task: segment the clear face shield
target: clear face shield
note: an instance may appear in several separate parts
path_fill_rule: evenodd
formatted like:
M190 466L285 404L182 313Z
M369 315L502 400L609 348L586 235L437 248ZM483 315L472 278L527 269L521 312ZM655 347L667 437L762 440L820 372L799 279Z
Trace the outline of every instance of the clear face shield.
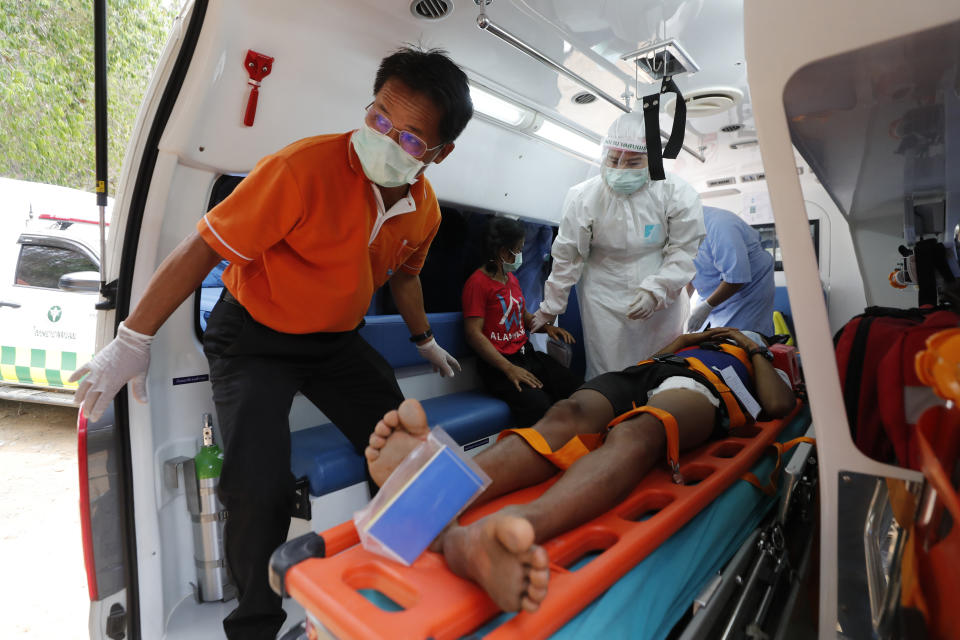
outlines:
M648 157L646 152L626 149L604 144L602 153L601 168L601 173L605 182L611 190L620 195L629 195L641 189L649 182Z

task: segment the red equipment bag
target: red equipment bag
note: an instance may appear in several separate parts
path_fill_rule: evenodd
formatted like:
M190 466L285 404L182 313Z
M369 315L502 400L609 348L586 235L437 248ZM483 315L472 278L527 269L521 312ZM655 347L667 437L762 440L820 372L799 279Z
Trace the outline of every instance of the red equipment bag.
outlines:
M917 379L914 367L915 354L924 348L926 338L942 329L960 326L960 314L935 308L904 309L870 307L862 314L854 317L835 335L834 342L846 411L854 442L863 453L876 460L907 466L911 459L908 449L912 427L925 409L943 402Z

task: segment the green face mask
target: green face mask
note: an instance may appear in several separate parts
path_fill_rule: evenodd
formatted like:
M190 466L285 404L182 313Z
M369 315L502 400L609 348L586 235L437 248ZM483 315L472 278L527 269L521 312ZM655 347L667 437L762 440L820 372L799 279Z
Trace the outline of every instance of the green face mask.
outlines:
M629 195L644 187L649 182L649 172L647 168L639 169L620 169L605 167L603 169L603 177L608 186L615 192L621 195Z
M363 123L351 139L365 174L373 182L384 187L396 187L416 182L418 175L424 164L405 151L390 138L374 131Z
M517 270L522 264L522 252L515 253L511 251L514 256L514 262L503 262L503 268L505 272L513 272Z

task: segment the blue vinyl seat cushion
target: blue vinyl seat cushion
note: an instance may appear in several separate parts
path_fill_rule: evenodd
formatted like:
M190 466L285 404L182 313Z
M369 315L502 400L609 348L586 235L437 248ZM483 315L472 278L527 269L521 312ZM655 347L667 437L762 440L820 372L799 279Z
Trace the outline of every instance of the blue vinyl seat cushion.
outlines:
M365 481L364 458L356 453L347 439L332 422L291 433L291 469L296 478L308 476L311 495L320 496ZM464 445L495 434L510 424L510 410L504 402L481 393L469 391L436 397L423 401L429 424L442 427L458 444Z

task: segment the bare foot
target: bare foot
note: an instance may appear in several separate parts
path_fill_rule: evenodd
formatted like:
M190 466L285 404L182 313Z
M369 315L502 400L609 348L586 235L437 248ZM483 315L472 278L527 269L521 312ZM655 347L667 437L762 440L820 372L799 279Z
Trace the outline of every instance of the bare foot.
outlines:
M426 416L420 403L414 399L408 399L403 401L397 410L390 411L377 424L369 440L369 445L364 452L372 479L378 486L382 486L392 472L409 452L426 439L429 429Z
M443 540L443 552L450 569L459 576L471 579L484 588L495 603L505 611L535 611L546 596L549 577L549 558L544 548L534 544L535 536L533 527L528 520L500 511L464 527L456 526L448 530Z

